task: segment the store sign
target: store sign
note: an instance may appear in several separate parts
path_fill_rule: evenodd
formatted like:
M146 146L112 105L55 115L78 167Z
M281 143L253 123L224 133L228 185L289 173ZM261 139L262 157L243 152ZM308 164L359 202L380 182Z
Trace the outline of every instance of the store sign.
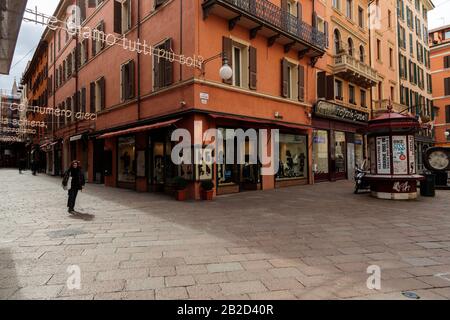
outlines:
M407 144L407 137L405 136L393 136L392 138L393 150L393 158L394 174L408 174L408 167Z
M378 174L389 174L391 173L390 150L390 141L389 136L385 136L383 137L377 137L376 143L377 157L377 170Z
M362 112L331 103L326 101L319 101L315 107L315 114L318 116L344 121L359 122L368 122L369 118L369 113Z

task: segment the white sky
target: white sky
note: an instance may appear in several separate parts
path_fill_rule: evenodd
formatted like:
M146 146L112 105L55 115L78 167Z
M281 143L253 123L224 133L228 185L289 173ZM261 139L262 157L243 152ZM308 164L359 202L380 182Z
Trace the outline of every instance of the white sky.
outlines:
M28 22L23 22L21 28L18 39L11 70L9 76L0 75L0 89L4 89L11 90L14 79L15 77L19 83L26 66L29 60L33 57L34 51L38 43L45 28L43 26ZM60 0L28 0L27 8L34 8L38 5L38 11L51 15L53 14L59 1Z
M14 58L12 63L12 67L9 76L0 75L0 89L11 89L15 77L19 82L28 61L32 58L33 54L42 34L44 27L28 22L24 22L22 25L18 40ZM432 0L436 8L429 12L429 16L428 18L430 30L444 25L450 25L450 0ZM34 8L38 5L38 11L51 15L53 14L59 1L60 0L28 0L27 8Z

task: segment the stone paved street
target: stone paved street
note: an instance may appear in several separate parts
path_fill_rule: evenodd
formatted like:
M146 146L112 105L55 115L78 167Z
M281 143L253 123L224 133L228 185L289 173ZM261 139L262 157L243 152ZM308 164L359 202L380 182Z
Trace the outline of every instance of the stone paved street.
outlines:
M407 299L400 293L406 290L415 292L423 299L450 299L450 191L439 191L436 198L424 198L411 202L394 202L373 199L367 195L353 195L351 182L328 183L262 192L253 192L221 197L212 202L178 202L164 195L139 193L90 184L80 196L78 209L85 215L73 217L66 212L66 192L61 188L59 179L42 175L36 177L10 170L0 170L0 299L346 299L350 298L373 299ZM369 265L381 266L381 290L369 290L366 285ZM69 290L66 284L69 276L67 268L74 265L81 268L81 290Z

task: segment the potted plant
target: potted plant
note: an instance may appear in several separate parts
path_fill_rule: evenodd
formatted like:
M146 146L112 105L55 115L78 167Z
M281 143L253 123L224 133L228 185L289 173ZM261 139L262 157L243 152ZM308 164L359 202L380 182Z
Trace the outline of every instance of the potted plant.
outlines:
M213 200L214 190L214 183L210 180L205 180L207 181L202 181L201 186L201 192L202 200Z
M177 177L173 179L173 185L175 189L176 193L176 197L177 201L185 201L187 197L186 195L186 191L188 183L187 180L182 177Z

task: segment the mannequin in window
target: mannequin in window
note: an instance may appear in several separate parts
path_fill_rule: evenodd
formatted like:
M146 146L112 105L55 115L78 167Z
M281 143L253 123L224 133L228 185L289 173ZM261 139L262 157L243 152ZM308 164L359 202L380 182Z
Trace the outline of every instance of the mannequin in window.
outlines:
M123 162L124 166L124 173L127 174L129 173L129 169L131 160L131 158L128 152L126 150L121 158Z

